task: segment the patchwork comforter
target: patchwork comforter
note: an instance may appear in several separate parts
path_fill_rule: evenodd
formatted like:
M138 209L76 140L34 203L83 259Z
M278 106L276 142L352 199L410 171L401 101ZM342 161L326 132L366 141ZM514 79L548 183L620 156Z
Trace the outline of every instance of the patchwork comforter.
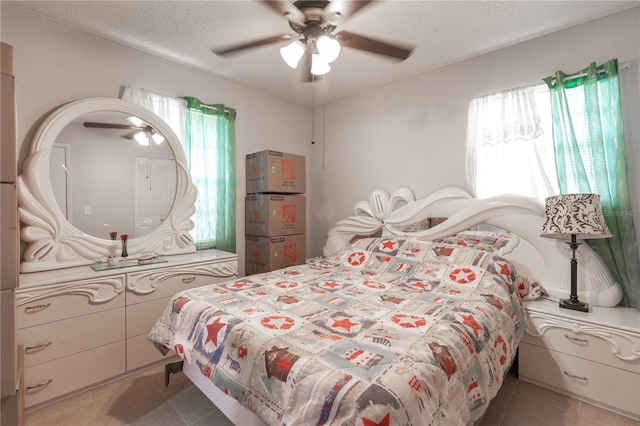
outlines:
M469 424L480 417L499 389L525 327L525 315L520 295L523 285L511 263L499 254L518 242L516 235L469 232L436 241L407 238L360 239L336 254L316 262L177 293L148 336L163 353L171 348L189 363L194 363L214 384L271 425L374 425Z

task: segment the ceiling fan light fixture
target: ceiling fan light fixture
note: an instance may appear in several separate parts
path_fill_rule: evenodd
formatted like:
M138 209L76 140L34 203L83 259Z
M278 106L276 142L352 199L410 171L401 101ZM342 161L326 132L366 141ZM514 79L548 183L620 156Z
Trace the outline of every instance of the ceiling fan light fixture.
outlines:
M149 139L146 133L142 130L139 130L141 131L136 132L133 137L136 142L141 145L144 146L148 146L149 144Z
M131 117L127 117L127 121L128 121L133 125L137 127L140 127L144 125L144 123L140 118L133 116L129 116Z
M153 132L151 135L151 137L156 145L160 145L164 140L164 137L158 133Z
M311 74L318 76L324 75L328 73L331 69L329 63L325 61L323 57L319 54L313 54L312 59Z
M341 48L340 44L336 39L329 37L325 35L321 35L316 41L316 45L319 55L329 64L336 60L340 53Z
M285 47L280 48L280 53L284 61L292 68L296 68L305 51L305 47L300 40L296 40Z

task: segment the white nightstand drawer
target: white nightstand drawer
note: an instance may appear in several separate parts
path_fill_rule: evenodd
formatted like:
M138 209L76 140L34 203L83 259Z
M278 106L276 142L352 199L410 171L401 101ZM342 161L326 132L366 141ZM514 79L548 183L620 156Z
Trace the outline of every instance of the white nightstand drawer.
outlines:
M25 369L24 374L25 398L27 407L40 403L76 390L102 381L125 372L125 342L121 341L49 362Z
M565 392L616 408L636 416L640 415L640 375L623 370L522 342L520 346L519 357L519 374L523 380L531 379L535 382L546 384Z
M102 312L17 330L16 335L17 344L24 344L24 357L25 367L29 367L114 342L124 340L125 319L123 307Z
M581 333L575 333L564 328L556 327L544 329L542 336L533 336L528 333L524 333L521 341L527 343L549 349L619 368L632 372L636 374L640 374L640 359L630 360L624 360L613 354L617 341L613 341L613 345L606 340L611 334L601 330L595 330L602 335L602 337L585 332Z

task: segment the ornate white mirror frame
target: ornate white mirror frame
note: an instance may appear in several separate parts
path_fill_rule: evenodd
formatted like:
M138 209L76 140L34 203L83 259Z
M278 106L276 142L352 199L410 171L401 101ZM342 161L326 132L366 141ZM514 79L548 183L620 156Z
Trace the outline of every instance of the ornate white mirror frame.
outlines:
M146 122L164 136L174 155L176 166L176 192L171 209L166 219L154 230L148 234L128 240L128 253L133 257L141 253L152 252L169 255L195 252L195 247L189 230L193 228L191 217L195 211L196 189L192 182L186 163L186 158L180 141L166 122L147 109L119 99L109 98L90 98L72 102L61 106L45 119L36 132L21 174L18 179L18 194L19 216L22 223L21 238L26 244L21 263L21 273L50 270L90 264L97 258L106 258L121 242L91 236L81 231L70 223L62 212L55 198L50 179L50 156L53 145L61 131L70 123L84 115L102 112L115 112L135 116Z

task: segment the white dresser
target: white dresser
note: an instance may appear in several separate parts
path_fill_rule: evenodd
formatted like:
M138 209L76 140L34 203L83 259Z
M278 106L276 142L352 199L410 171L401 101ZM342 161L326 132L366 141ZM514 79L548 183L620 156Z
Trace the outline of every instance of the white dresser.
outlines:
M147 339L147 334L174 294L187 289L220 282L235 277L237 273L237 255L217 250L207 250L185 255L166 256L168 262L97 271L88 266L20 275L20 286L16 293L16 343L24 346L24 382L27 408L49 401L166 359Z
M610 308L592 307L588 313L559 308L557 302L542 300L525 303L529 319L526 332L523 336L519 347L519 375L521 379L620 413L640 420L640 311L633 308L614 307Z

